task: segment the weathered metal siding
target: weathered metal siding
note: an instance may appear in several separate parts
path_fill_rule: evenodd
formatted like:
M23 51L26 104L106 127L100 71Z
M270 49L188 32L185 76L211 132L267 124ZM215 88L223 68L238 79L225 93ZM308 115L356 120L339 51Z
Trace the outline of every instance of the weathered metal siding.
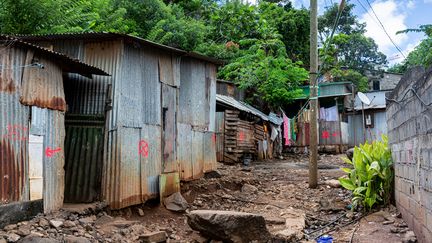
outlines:
M28 106L24 106L19 103L19 96L17 93L9 94L4 92L0 92L0 163L0 204L16 201L28 200L29 196L28 173L28 130L29 110Z
M224 129L225 123L224 116L224 112L216 112L216 134L215 132L216 138L216 151L217 161L221 161L221 163L224 159Z
M113 111L116 115L113 125L109 132L109 151L104 173L105 177L103 181L105 197L111 208L116 209L142 203L152 197L157 197L159 190L159 184L158 177L162 172L161 94L161 87L158 69L159 63L158 54L155 50L140 49L129 45L125 45L119 72L114 80L113 87L114 96Z
M340 123L339 121L320 121L319 124L319 144L322 145L338 145L342 144L341 138Z
M177 89L162 83L162 98L163 114L162 112L163 120L163 126L162 124L163 132L163 169L164 173L175 172L179 169L177 165L176 150L176 136L177 132L176 125L177 95Z
M30 65L33 60L38 60L44 67L43 69L35 67L25 67L23 72L21 98L20 100L24 105L35 106L42 108L48 108L62 111L66 111L66 104L63 85L62 69L53 61L28 50L25 65Z
M28 165L28 157L29 107L23 105L19 102L21 85L22 71L21 66L25 65L26 52L24 49L16 48L7 48L3 46L0 49L0 163L0 204L16 201L24 200L28 200L29 196Z
M183 58L181 64L181 79L179 93L179 110L178 119L180 123L191 124L194 129L201 130L207 130L209 123L209 116L208 118L209 110L208 97L206 77L206 67L205 63L200 61L189 58Z
M207 87L205 91L207 94L208 99L207 100L209 107L208 112L209 110L208 118L209 116L209 123L208 130L214 132L216 128L215 121L216 117L216 77L217 69L215 65L207 62L206 67L206 79Z
M177 160L180 166L180 174L181 180L189 180L193 179L193 169L191 149L192 140L193 134L191 125L187 124L177 123L177 127L178 131L177 140L178 145L177 148Z
M205 132L203 137L204 141L203 140L203 145L204 159L203 157L204 163L204 172L209 172L217 169L216 147L217 146L216 141L216 133L212 132Z
M373 112L374 126L373 128L366 128L366 139L364 139L364 134L362 117L363 117L361 113L356 115L352 115L348 116L348 121L349 141L349 145L353 146L357 146L367 141L380 140L382 135L387 133L386 111L382 110Z

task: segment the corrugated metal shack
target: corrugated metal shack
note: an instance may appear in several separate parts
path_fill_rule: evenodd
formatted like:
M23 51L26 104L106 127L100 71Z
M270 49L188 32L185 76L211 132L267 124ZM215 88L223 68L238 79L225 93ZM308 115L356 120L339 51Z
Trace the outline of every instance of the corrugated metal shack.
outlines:
M363 105L356 94L354 105L354 109L349 109L348 120L350 137L349 144L351 146L357 146L367 141L381 140L381 135L387 134L386 109L386 101L385 97L386 93L392 92L389 90L384 90L380 91L372 91L363 93L371 100L371 105ZM365 121L363 122L362 108L364 108L365 114Z
M269 117L255 108L243 102L237 100L232 97L218 94L216 95L217 113L216 111L217 150L217 157L218 161L228 163L236 163L241 161L245 155L251 155L259 159L272 158L273 150L272 142L270 140L269 128L271 123Z
M75 73L76 77L86 76L92 78L92 74L103 75L108 75L102 70L70 58L62 54L20 41L12 37L1 35L0 40L0 178L0 205L7 206L13 202L24 202L43 198L43 209L46 213L59 208L63 205L63 190L65 182L63 166L64 162L64 152L65 126L64 119L68 104L65 95L63 73ZM8 210L11 215L15 212Z
M350 82L327 82L325 83L320 83L318 91L320 112L319 113L318 127L319 131L319 150L325 152L341 152L347 147L349 138L348 125L348 119L344 112L346 107L350 101L352 85ZM303 87L304 96L297 99L297 102L284 111L292 110L296 113L287 116L290 117L297 115L295 121L295 128L296 138L291 145L285 147L286 150L291 151L305 151L306 146L309 146L310 118L310 113L308 109L299 111L303 106L309 95L309 89L308 85Z
M179 189L179 179L187 180L199 178L206 172L216 168L216 147L214 142L216 77L217 60L155 43L139 38L123 34L109 33L87 33L85 34L65 34L21 37L24 39L69 55L101 68L113 75L111 77L90 79L70 75L66 94L70 108L66 118L66 177L65 196L68 202L86 202L98 200L105 200L113 210L145 202L147 199L171 193Z

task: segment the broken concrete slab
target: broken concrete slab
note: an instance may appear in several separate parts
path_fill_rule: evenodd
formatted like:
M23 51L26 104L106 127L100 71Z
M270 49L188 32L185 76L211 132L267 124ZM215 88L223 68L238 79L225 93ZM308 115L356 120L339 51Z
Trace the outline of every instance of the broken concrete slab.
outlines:
M201 210L196 210L190 212L187 216L188 223L191 228L198 231L205 236L215 240L220 240L228 242L252 242L250 241L267 242L270 238L270 234L266 227L264 216L254 214L232 211Z
M178 212L184 212L189 206L189 205L180 192L175 192L177 193L174 193L168 197L164 199L164 204L167 209L171 211Z
M157 243L161 242L165 242L167 238L166 232L164 231L156 231L158 232L154 232L146 234L139 236L139 241L143 243L148 243L157 242Z
M51 226L55 227L53 228L58 228L62 226L64 225L62 224L64 224L62 220L50 220L49 222Z

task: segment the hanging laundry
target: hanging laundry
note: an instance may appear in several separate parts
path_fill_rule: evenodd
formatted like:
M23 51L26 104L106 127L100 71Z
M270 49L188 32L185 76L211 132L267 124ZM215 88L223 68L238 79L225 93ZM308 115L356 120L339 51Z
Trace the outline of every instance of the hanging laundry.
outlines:
M291 139L295 144L296 140L296 123L295 119L290 119L290 126L291 132L290 130L291 135Z
M326 108L325 111L325 120L328 121L336 121L340 120L338 118L338 113L337 106L332 106L334 107Z
M284 132L285 145L288 146L292 145L290 143L291 134L290 131L290 120L284 113L283 116Z
M326 109L323 107L321 107L319 111L319 119L324 120L326 120Z
M277 128L273 125L271 125L271 140L273 141L277 138L278 134L278 132Z

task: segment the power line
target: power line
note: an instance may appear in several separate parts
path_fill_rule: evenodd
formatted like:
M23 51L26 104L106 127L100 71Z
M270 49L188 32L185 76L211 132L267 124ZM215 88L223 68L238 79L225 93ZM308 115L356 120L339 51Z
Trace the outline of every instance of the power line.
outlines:
M388 33L381 21L378 17L369 1L370 0L366 0L366 1L371 9L376 18L381 26L385 33L388 37L397 50L399 51L404 58L406 58L406 57L401 50L393 40L389 34Z

